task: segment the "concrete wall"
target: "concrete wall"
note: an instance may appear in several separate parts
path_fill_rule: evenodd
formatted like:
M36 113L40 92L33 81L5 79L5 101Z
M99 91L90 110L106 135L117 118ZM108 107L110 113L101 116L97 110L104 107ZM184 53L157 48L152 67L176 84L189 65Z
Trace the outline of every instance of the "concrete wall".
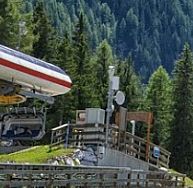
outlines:
M6 154L15 152L25 149L29 148L29 146L16 146L4 147L0 146L0 154Z
M128 167L132 169L142 170L147 171L149 170L149 164L143 161L137 159L133 157L122 153L118 151L107 148L108 149L105 149L103 156L101 154L98 158L98 166L106 166L123 167Z

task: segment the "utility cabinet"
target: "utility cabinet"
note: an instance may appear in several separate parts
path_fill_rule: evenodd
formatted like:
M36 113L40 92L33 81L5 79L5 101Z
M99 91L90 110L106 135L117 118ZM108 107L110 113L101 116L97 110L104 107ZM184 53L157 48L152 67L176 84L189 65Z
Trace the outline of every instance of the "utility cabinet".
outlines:
M86 108L86 123L90 123L93 124L91 123L98 124L104 124L105 118L105 110L98 108Z

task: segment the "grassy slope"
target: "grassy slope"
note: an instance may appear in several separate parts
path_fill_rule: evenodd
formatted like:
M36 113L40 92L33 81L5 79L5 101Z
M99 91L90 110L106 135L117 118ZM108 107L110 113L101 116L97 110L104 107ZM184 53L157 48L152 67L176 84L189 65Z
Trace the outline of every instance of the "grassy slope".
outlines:
M186 186L188 186L191 187L189 186L193 187L193 180L187 177L186 176L185 183L186 181Z
M193 180L187 177L185 179L185 185L189 187L193 187ZM177 174L179 173L172 169L168 170L173 173L177 173Z
M9 154L6 154L0 155L0 162L15 161L13 162L24 163L46 163L48 159L52 158L57 156L66 155L73 152L73 149L66 149L62 148L56 149L50 152L48 146L38 146L30 149L24 150L22 151Z

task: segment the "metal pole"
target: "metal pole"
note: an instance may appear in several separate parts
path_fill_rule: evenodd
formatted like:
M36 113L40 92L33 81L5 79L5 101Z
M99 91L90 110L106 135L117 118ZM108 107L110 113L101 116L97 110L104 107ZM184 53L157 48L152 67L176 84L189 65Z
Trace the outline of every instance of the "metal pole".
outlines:
M135 135L135 121L133 120L130 121L132 125L132 135Z
M135 120L132 120L130 121L132 125L132 134L134 137L135 133ZM131 147L133 150L134 146L134 138L132 136L131 143ZM135 153L131 152L131 156L132 155Z
M149 157L150 143L150 130L151 126L152 125L148 124L147 134L147 138L146 149L146 161L149 162Z
M109 77L109 81L108 96L108 101L106 111L107 116L106 117L106 133L105 144L107 148L108 142L108 138L109 134L108 133L109 131L110 119L112 115L112 110L113 112L112 108L113 102L113 96L114 92L112 88L113 84L113 83L112 79L114 75L115 67L113 66L109 66L109 71L108 69Z
M65 148L69 147L68 146L69 134L69 128L70 122L68 120L68 123L66 131L65 144Z

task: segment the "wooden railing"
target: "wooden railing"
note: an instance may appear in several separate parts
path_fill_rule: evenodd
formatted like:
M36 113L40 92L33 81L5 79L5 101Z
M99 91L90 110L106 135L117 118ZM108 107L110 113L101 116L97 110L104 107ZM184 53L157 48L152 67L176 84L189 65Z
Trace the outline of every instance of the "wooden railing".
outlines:
M104 125L100 124L97 124L97 128L95 124L66 124L52 129L50 148L50 149L55 146L62 144L69 144L75 146L82 146L86 144L99 144L103 145L105 141L105 138Z
M51 132L51 138L50 149L51 151L53 147L61 144L66 144L67 146L68 142L69 134L68 136L69 130L69 124L65 124L60 126L59 126L52 129Z
M163 148L152 143L149 143L147 149L147 141L144 139L134 135L128 132L121 131L118 127L114 125L109 129L110 131L108 139L108 147L113 148L122 152L126 154L131 155L136 158L147 162L158 167L168 167L170 155L170 152L169 152ZM71 125L66 124L57 128L52 129L52 135L50 147L51 148L56 145L61 144L69 144L73 146L81 146L89 144L105 145L105 125L101 124L80 124L82 125L74 124L69 124ZM160 155L156 158L154 155L154 149L155 147L159 148ZM148 158L147 156L148 153Z
M139 170L131 170L130 168L118 167L105 167L75 166L49 165L14 164L0 164L0 186L5 187L16 187L23 186L32 187L36 186L49 187L57 186L70 187L126 187L144 187L148 188L149 187L153 188L160 187L168 188L177 187L185 187L185 175L167 174L169 173L150 171L147 172Z
M171 153L163 148L152 143L150 143L149 150L149 160L148 162L152 164L154 164L159 167L164 167L168 168L169 164L169 161ZM154 147L159 147L160 151L160 157L158 158L153 157L153 151Z
M152 143L149 144L148 153L148 160L146 160L147 148L147 141L144 139L137 136L130 134L132 133L120 131L117 127L114 126L112 129L112 138L115 137L113 138L111 143L112 143L111 147L112 147L127 154L131 155L141 160L147 161L147 162L157 166L158 167L164 167L168 168L169 162L169 160L171 153L159 146ZM155 157L154 154L154 149L155 147L159 148L160 153L159 156L160 157Z

